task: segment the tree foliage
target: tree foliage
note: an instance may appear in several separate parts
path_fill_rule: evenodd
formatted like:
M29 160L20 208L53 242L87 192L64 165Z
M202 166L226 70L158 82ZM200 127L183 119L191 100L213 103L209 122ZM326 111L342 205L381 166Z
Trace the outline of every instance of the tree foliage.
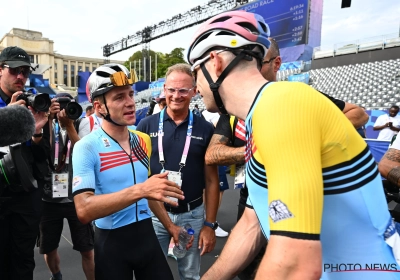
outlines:
M145 81L152 81L156 80L156 72L158 78L164 77L168 68L173 65L179 63L185 63L184 54L184 48L174 48L170 53L166 53L156 52L152 50L146 51L147 50L138 51L132 54L129 58L124 64L128 69L131 67L136 69L136 72L140 80ZM146 60L146 75L147 79L144 78L144 63ZM150 66L149 68L150 60L151 56L151 79L149 80L149 76ZM156 66L155 61L157 55L157 69L155 69ZM140 68L139 65L139 60L140 62Z

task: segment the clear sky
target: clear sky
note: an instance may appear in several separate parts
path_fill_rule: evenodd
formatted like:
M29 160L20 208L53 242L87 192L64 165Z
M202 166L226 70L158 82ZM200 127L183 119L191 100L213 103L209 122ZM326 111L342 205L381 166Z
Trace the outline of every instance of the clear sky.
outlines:
M61 54L98 58L102 58L102 46L115 42L142 29L146 26L155 24L180 13L185 12L198 5L206 4L209 0L128 0L114 1L106 0L20 0L16 1L0 0L1 14L0 37L2 37L13 28L21 28L42 32L43 36L54 41L54 50ZM311 0L315 1L323 1L323 13L321 46L332 48L334 44L343 42L395 33L399 34L400 24L400 0L352 0L351 8L341 9L341 0ZM177 47L187 48L192 35L197 27L196 26L150 42L150 48L155 51L168 52ZM112 55L110 59L127 60L129 56L143 47L140 46Z

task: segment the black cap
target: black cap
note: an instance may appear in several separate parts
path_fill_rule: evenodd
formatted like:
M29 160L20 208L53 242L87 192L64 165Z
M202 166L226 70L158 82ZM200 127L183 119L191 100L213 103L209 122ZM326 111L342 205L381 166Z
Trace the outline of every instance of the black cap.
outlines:
M21 66L31 66L29 55L22 49L18 47L14 46L16 47L8 47L3 50L0 54L0 62L4 62L12 68L18 67Z
M74 99L70 94L66 93L57 93L55 96L55 98L66 97L71 98L69 99Z

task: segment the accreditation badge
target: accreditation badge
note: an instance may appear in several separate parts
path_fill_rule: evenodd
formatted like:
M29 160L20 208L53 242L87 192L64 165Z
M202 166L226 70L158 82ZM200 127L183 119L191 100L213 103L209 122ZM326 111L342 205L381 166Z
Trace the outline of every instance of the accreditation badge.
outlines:
M180 172L174 171L170 171L166 170L168 171L168 175L167 179L175 183L180 187L181 187L182 183L182 173ZM178 199L173 197L167 197L171 200L178 203Z
M52 197L55 198L61 198L68 197L68 173L53 173L52 176Z

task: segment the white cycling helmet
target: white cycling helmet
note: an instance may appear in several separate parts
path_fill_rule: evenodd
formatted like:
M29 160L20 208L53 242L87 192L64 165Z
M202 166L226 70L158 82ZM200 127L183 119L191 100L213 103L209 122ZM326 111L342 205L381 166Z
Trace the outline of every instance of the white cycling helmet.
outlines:
M134 82L131 80L130 73L126 67L120 64L110 63L111 64L106 64L99 67L91 74L87 82L86 87L86 94L89 102L92 102L95 97L102 95L109 91L113 88L117 86L132 85Z

